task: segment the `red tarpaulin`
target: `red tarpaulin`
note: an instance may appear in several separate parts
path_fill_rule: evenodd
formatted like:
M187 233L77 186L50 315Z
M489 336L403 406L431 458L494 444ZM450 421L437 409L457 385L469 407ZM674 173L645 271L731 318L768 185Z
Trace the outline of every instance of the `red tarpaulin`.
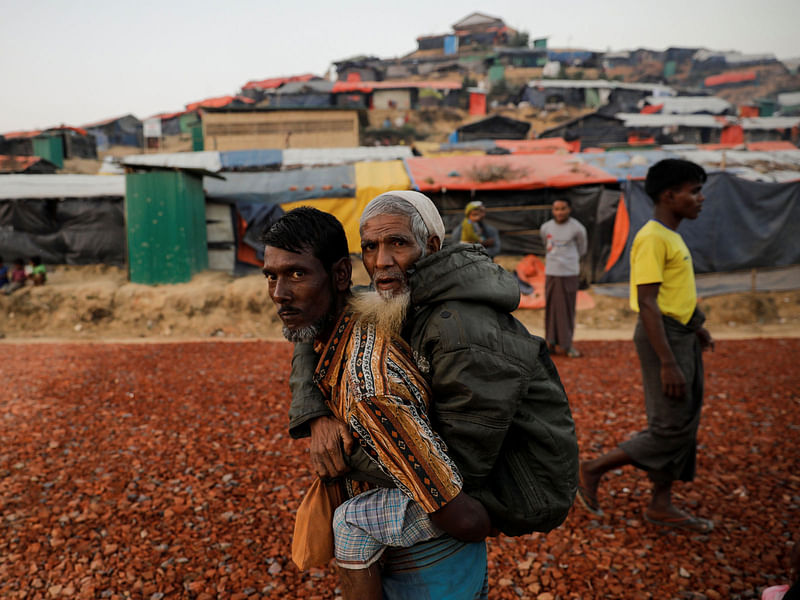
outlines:
M711 87L721 85L740 83L756 80L757 76L755 71L738 71L736 72L730 72L707 77L704 82L706 87Z
M616 183L617 178L596 167L576 161L571 155L541 154L534 156L527 155L483 156L455 156L427 158L423 157L406 159L409 175L419 190L423 192L437 192L443 189L456 190L518 190L551 187L557 188L600 183Z
M563 138L555 137L553 138L543 138L527 140L495 140L496 146L507 149L514 154L535 154L570 153L570 146Z

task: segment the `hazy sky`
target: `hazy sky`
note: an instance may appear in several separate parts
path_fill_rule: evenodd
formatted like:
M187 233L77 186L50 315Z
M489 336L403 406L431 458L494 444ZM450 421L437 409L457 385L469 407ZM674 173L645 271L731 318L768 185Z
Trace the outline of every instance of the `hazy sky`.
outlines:
M142 119L158 112L182 110L185 104L212 96L234 94L249 80L308 72L323 75L333 61L365 53L387 59L414 51L418 35L450 32L451 25L475 10L503 18L508 25L537 37L549 36L550 47L572 46L598 50L692 46L757 53L775 53L779 58L800 57L800 0L567 0L543 2L532 0L494 0L482 3L447 0L406 0L394 3L356 0L229 0L223 2L172 0L121 2L114 0L0 0L0 132L65 124L78 125L131 112Z

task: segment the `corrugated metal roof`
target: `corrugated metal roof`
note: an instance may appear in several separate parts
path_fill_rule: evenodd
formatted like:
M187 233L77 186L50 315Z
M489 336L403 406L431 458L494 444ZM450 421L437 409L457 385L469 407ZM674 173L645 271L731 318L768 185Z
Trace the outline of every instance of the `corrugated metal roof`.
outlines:
M413 156L409 146L362 146L349 148L310 148L302 149L298 148L283 150L283 167L290 167L303 166L305 167L346 164L359 162L376 161L399 160Z
M650 127L680 126L691 127L700 127L722 129L729 121L724 118L719 118L712 115L679 115L657 114L623 113L617 113L616 118L623 120L625 127L639 127L643 128Z
M723 99L713 96L691 96L659 97L651 96L645 99L649 104L653 105L662 104L661 114L689 114L700 113L721 114L733 108L732 104Z
M121 163L126 166L187 169L199 169L214 173L219 172L222 168L220 153L215 151L205 151L201 152L185 152L175 153L131 155L122 159Z
M675 96L678 93L671 87L659 84L632 83L604 80L577 80L535 79L528 82L529 87L551 88L602 89L624 89L644 91L650 91L655 95Z
M116 175L77 175L65 174L63 175L0 175L0 199L32 199L65 198L116 197L125 197L125 177Z

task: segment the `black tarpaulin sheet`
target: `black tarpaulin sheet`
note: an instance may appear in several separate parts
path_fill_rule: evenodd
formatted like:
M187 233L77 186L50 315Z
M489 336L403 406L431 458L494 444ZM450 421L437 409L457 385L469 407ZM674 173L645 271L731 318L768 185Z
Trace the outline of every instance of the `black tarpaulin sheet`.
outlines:
M7 262L19 257L26 261L34 255L40 255L45 264L95 264L100 263L121 266L126 262L126 238L122 198L98 198L93 199L39 200L11 200L0 202L0 253Z
M766 183L746 180L721 172L711 174L703 189L705 200L702 211L695 221L684 220L678 228L691 252L696 273L723 272L755 268L781 267L800 263L800 182L784 183ZM600 281L609 283L627 281L629 277L630 246L636 233L652 216L653 203L644 191L644 182L628 181L623 184L626 205L630 216L630 227L628 239L623 255Z
M442 215L448 235L463 219L465 205L472 200L481 200L487 208L486 222L499 230L503 254L521 255L530 254L545 256L544 246L539 233L540 226L552 217L551 207L554 200L568 197L572 206L572 215L586 227L589 247L581 266L581 278L584 283L595 281L603 272L610 250L616 209L620 199L620 192L600 185L559 189L548 188L524 191L496 192L452 192L430 195Z

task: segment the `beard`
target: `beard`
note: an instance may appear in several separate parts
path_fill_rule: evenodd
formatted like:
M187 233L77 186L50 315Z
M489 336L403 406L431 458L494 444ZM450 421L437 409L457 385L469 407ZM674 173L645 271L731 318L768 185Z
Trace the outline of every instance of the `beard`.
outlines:
M392 335L399 336L403 326L410 303L411 293L407 285L403 290L395 294L386 292L370 291L359 292L350 299L350 307L358 319L374 324L377 330Z
M295 343L299 343L314 342L319 336L333 320L333 315L327 314L311 324L301 328L293 329L283 326L282 331L283 336L290 342Z

